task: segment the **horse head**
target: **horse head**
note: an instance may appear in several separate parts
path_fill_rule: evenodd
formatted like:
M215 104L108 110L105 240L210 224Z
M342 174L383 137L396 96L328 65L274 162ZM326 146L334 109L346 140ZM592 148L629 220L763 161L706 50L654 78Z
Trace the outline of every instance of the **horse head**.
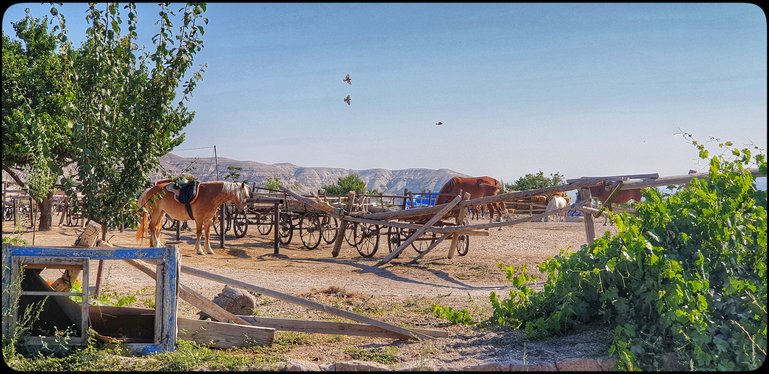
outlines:
M243 210L245 207L247 202L250 197L250 192L248 187L245 182L241 182L241 184L238 188L237 192L237 196L238 200L236 204L238 210Z

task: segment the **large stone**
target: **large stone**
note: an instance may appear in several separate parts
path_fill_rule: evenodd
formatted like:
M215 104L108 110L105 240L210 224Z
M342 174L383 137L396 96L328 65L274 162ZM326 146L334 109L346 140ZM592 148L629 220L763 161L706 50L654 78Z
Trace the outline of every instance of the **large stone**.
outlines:
M601 365L597 359L591 358L569 358L555 363L558 371L602 371L603 369Z
M331 364L327 371L392 371L387 365L372 362L353 360L354 361L338 362Z
M318 364L308 361L296 359L289 359L281 371L319 371L321 370Z

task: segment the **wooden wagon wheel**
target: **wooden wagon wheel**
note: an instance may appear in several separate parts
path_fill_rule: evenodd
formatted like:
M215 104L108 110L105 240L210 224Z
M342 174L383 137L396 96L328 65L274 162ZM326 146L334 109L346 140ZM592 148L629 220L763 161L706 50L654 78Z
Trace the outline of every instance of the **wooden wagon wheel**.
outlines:
M300 217L299 228L300 239L305 247L306 248L311 250L317 248L321 240L321 225L320 220L317 214L305 213Z
M280 214L279 221L279 230L280 228L279 236L279 240L281 244L289 244L293 236L294 225L291 218L290 214L284 212Z
M178 225L178 221L171 218L168 215L164 215L164 220L162 225L162 229L167 230L172 230L176 228L176 225Z
M424 252L437 238L436 234L433 232L429 233L424 233L422 237L418 238L411 243L411 247L416 251L420 253ZM404 240L413 235L416 231L416 229L407 229L403 231L404 235Z
M362 257L372 257L378 249L379 241L380 226L378 225L364 223L360 223L356 225L355 224L354 233L355 242L357 243L356 248Z
M261 235L267 235L271 232L274 225L273 218L273 212L266 213L257 213L256 223L257 225L257 229Z
M467 235L460 235L457 244L457 254L460 256L464 256L468 253L469 249L469 236Z
M245 236L247 232L249 222L247 214L245 209L240 211L235 212L232 218L233 225L232 223L234 233L237 238L241 238Z
M388 228L387 237L388 249L391 254L395 249L399 247L402 241L402 233L403 229L391 226Z
M338 221L335 217L324 215L321 219L321 235L323 239L327 244L331 244L335 241L337 233L338 225Z
M225 223L224 232L225 233L230 230L232 225L232 215L233 215L232 211L235 207L232 207L228 204L224 204L224 225ZM220 219L219 214L221 210L217 209L217 213L214 218L212 226L216 234L216 235L220 235Z
M351 246L355 247L358 244L356 240L360 238L356 238L355 233L358 223L356 222L352 222L347 226L347 230L345 230L344 237L345 241Z

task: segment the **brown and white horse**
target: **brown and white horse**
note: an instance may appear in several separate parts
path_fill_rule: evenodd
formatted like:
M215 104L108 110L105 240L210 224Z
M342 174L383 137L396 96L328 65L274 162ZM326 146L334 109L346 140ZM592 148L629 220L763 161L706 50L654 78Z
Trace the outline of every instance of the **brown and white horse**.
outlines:
M195 247L197 254L205 255L201 248L201 233L205 226L205 244L208 254L215 254L210 244L210 227L219 207L226 202L235 203L239 209L243 209L250 195L249 190L245 183L237 183L222 181L201 182L195 200L190 204L193 217L189 215L184 205L176 200L171 192L165 189L172 181L166 180L157 183L144 191L138 200L138 204L144 212L136 236L138 241L145 237L145 231L149 231L150 243L151 247L162 247L159 237L163 218L165 213L175 220L183 221L193 219L196 224L196 234Z

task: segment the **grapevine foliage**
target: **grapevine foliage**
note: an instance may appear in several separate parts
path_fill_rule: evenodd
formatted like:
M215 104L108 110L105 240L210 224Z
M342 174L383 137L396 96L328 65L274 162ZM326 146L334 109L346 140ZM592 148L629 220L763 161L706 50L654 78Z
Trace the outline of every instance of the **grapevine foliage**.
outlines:
M643 190L644 201L636 205L636 216L622 214L613 217L618 233L612 236L608 233L573 253L559 255L540 264L539 269L547 278L543 291L536 292L526 285L537 279L523 268L506 267L508 279L514 284L506 298L501 298L493 292L490 297L494 311L491 322L515 328L523 327L530 338L539 338L563 334L578 324L603 323L614 331L608 354L618 359L618 368L652 370L755 370L765 361L767 346L767 192L756 188L755 178L748 169L755 162L762 176L766 175L766 154L752 155L751 150L734 148L731 142L719 143L721 154L711 157L704 145L687 135L702 159L710 164L707 178L693 179L688 186L668 195L651 188Z

